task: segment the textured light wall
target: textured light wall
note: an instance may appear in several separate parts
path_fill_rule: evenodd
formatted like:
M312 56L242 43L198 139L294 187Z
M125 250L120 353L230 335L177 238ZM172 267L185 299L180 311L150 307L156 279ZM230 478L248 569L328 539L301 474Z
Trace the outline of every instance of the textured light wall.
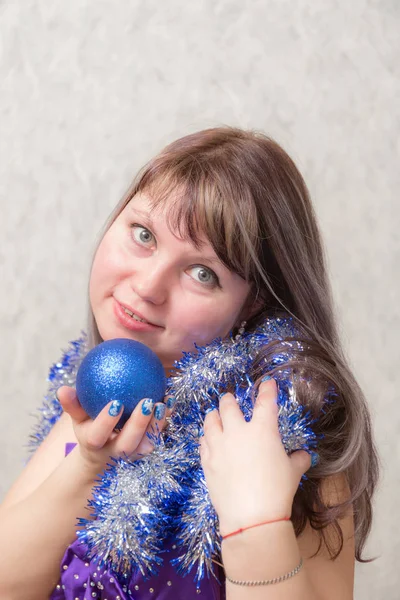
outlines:
M341 328L351 363L370 402L384 473L376 503L376 517L367 550L370 556L380 556L374 563L357 567L356 599L399 598L400 527L397 511L400 486L398 433L400 422L398 403L399 250L399 41L400 10L398 0L323 0L204 1L154 0L128 2L69 0L4 0L0 5L0 122L1 280L2 390L0 433L1 497L22 468L25 452L23 445L33 422L29 415L40 404L49 365L57 359L68 340L77 337L84 324L90 254L101 225L139 167L165 143L188 132L223 123L260 129L275 137L292 155L308 182L323 231Z

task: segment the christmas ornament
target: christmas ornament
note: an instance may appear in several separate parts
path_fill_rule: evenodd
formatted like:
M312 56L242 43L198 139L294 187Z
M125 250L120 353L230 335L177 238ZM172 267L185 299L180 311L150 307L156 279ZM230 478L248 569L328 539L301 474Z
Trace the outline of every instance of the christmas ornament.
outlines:
M124 406L124 410L116 427L120 429L127 420L137 404L144 398L150 398L157 402L162 401L165 395L166 381L164 370L160 360L154 352L144 344L133 340L122 338L118 338L103 342L91 350L83 360L77 374L76 383L76 389L79 402L90 417L94 419L111 400L120 400Z

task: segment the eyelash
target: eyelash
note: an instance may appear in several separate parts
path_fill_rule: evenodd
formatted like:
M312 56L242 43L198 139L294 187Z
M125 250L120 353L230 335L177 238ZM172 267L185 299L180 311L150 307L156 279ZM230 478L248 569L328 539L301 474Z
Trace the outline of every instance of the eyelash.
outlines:
M201 285L208 287L217 287L221 288L220 282L218 277L214 271L207 267L202 265L193 265L190 269L200 268L205 270L210 273L214 280L212 284L202 284L201 282L197 281ZM155 237L151 230L144 226L137 223L130 224L130 228L133 232L137 227L150 233L155 242ZM140 246L146 247L146 244L135 239L135 238L132 232L130 236L133 241Z

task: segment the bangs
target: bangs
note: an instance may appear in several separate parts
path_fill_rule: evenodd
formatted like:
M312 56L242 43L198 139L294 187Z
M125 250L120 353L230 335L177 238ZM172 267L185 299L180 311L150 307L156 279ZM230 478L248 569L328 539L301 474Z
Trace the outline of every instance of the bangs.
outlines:
M222 173L215 168L215 159L212 166L202 164L193 157L185 155L177 164L176 157L173 163L162 156L150 163L140 175L131 197L140 192L147 194L152 210L164 209L168 226L172 232L177 232L180 238L191 242L200 252L206 239L208 240L219 259L228 269L248 281L253 280L251 269L252 261L248 251L248 244L243 241L243 231L251 235L251 230L257 222L256 215L251 214L252 201L244 202L245 194L236 186L232 186L232 173ZM247 210L243 211L243 203L247 204Z

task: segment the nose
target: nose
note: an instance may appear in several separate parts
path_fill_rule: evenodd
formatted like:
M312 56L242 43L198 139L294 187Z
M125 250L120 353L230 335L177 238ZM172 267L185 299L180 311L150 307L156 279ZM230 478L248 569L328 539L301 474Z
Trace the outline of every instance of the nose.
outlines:
M131 277L131 286L135 294L146 301L156 305L160 305L164 303L167 297L168 289L168 274L166 269L160 264L156 264L154 260L150 263L143 264L140 268L135 270Z

